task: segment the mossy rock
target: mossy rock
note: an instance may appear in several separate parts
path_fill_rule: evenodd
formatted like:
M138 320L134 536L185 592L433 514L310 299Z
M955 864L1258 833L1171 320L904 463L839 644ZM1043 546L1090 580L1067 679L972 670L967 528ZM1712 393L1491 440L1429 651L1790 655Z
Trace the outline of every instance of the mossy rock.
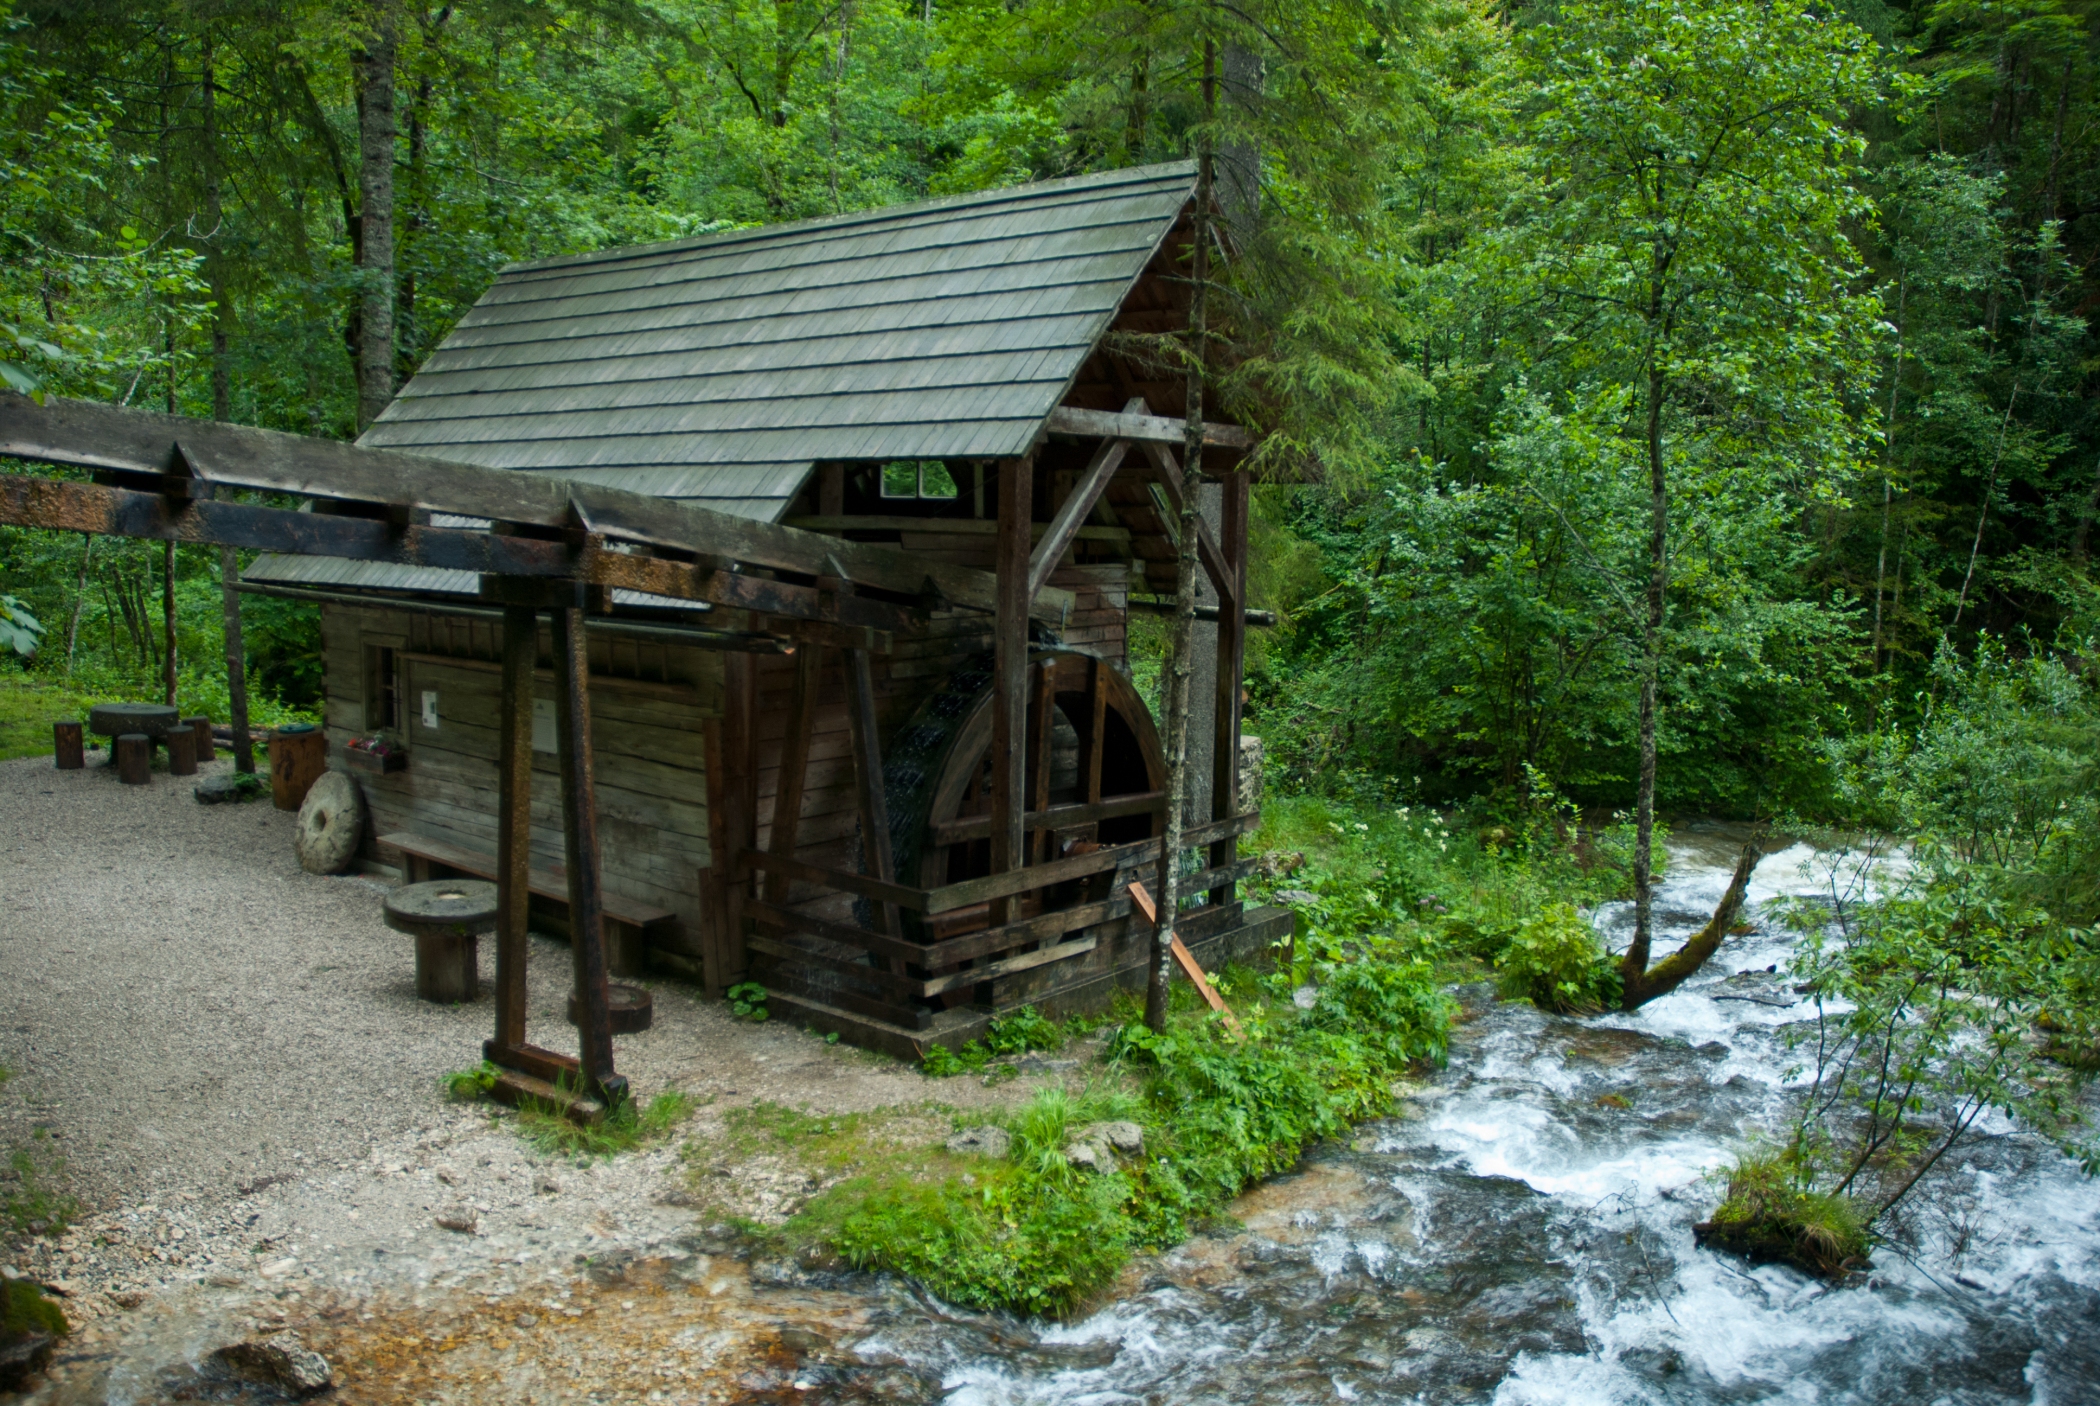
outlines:
M1697 1245L1743 1256L1755 1263L1784 1263L1814 1277L1835 1281L1867 1264L1870 1245L1849 1204L1836 1196L1789 1191L1773 1185L1760 1167L1747 1176L1740 1170L1731 1183L1729 1195L1710 1220L1693 1225Z
M47 1366L57 1342L71 1330L60 1306L46 1297L36 1285L23 1279L6 1280L0 1291L0 1390L17 1390L29 1376Z

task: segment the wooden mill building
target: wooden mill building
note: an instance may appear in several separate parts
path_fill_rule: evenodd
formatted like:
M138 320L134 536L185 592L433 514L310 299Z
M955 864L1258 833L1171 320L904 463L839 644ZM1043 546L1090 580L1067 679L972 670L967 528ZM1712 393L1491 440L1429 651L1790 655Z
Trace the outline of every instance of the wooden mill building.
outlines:
M1130 880L1156 884L1165 766L1151 715L1127 676L1129 597L1172 593L1183 473L1181 384L1144 345L1184 326L1194 168L1183 163L1059 181L822 220L509 267L359 444L655 496L898 553L930 572L916 596L833 560L818 574L727 570L713 603L615 588L598 596L588 626L590 714L610 956L616 973L662 965L719 990L744 979L764 983L777 1011L899 1053L968 1038L995 1012L1030 1002L1053 1012L1101 1005L1114 983L1141 984L1150 926L1132 904ZM502 618L473 570L281 554L254 563L244 588L320 602L331 765L356 769L374 818L366 858L418 874L494 871ZM1236 811L1245 566L1247 432L1213 425L1202 467L1223 480L1222 513L1199 553L1220 605L1210 814L1190 817L1194 899L1178 930L1205 963L1251 954L1289 932L1286 912L1242 910L1235 843L1258 819ZM551 783L533 791L534 914L558 928L564 916L562 815ZM998 609L949 600L934 578L941 564L997 574ZM815 588L822 619L769 613L769 593ZM556 766L551 682L533 737L537 771ZM435 514L431 527L510 530L502 520ZM363 756L349 744L379 735L392 757Z

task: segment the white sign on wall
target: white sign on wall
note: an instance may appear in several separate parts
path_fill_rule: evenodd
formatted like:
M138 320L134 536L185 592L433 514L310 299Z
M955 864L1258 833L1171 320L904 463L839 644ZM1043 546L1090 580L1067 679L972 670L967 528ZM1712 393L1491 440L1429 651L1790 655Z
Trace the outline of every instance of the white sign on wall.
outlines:
M532 714L532 748L538 752L554 753L558 751L555 705L552 700L534 699Z
M438 711L438 693L434 690L423 690L421 694L421 717L424 728L436 730L439 726Z

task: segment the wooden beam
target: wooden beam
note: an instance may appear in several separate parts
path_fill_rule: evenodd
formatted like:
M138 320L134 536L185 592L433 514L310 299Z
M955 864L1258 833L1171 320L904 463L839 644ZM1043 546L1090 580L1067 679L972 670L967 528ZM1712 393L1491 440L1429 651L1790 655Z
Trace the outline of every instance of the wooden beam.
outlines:
M1035 666L1035 683L1031 705L1029 752L1033 765L1027 807L1028 811L1041 812L1049 807L1055 711L1054 663L1045 659ZM1029 863L1038 862L1049 839L1048 832L1028 830L1024 814L1022 821L1023 836L1030 836L1026 845Z
M818 645L804 645L795 655L795 670L767 849L772 853L791 858L795 854L820 682L823 648ZM774 905L785 901L790 880L784 873L768 874L764 897Z
M995 536L997 529L996 521L965 517L916 517L870 514L864 515L808 516L786 519L787 526L813 532L828 533L847 531L918 533L955 536ZM1085 524L1076 529L1073 539L1127 544L1133 535L1129 529L1120 526ZM1050 529L1051 524L1034 522L1031 526L1033 537L1039 542Z
M1220 609L1243 608L1244 602L1235 588L1235 577L1207 524L1200 515L1196 518L1199 557L1220 599ZM1177 457L1164 445L1147 443L1142 446L1153 467L1155 475L1167 491L1171 506L1177 509L1188 490Z
M181 462L188 475L215 486L448 513L543 527L565 528L579 514L591 531L671 549L808 575L820 574L832 554L866 587L916 596L930 592L958 606L989 612L997 606L997 587L990 574L952 564L926 561L887 545L841 542L676 501L534 473L525 473L222 423L52 398L42 405L13 393L0 393L0 456L164 478ZM1070 609L1069 592L1037 607L1052 618Z
M892 882L879 881L871 877L746 848L738 857L743 870L785 874L789 877L868 899L872 902L892 904L909 911L921 911L927 899L928 891Z
M1241 711L1247 622L1242 609L1221 611L1216 640L1214 724L1211 788L1212 819L1224 819L1239 809ZM1233 578L1232 600L1244 603L1246 591L1249 500L1250 486L1246 473L1227 476L1222 485L1221 532L1227 567ZM1211 847L1208 859L1213 868L1231 863L1237 852L1237 840L1221 840ZM1233 885L1210 890L1209 902L1223 906L1237 898Z
M532 712L538 633L538 613L527 607L511 606L504 609L498 772L497 855L498 913L495 968L495 1044L507 1049L524 1045L526 1035L528 938L531 872Z
M580 1060L587 1091L603 1099L609 1107L626 1097L626 1081L615 1073L610 1029L609 996L603 934L601 851L598 842L588 684L589 670L584 609L573 607L553 612L557 726L574 984L578 1007Z
M1034 549L1029 562L1029 594L1031 599L1046 585L1063 554L1077 535L1084 533L1083 522L1126 457L1130 444L1126 438L1102 443ZM1131 401L1131 408L1142 407L1142 399Z
M1184 420L1156 417L1127 410L1121 413L1061 406L1051 411L1045 426L1050 432L1088 438L1115 438L1133 441L1178 445L1184 442L1186 427ZM1240 426L1206 421L1204 428L1204 444L1239 449L1251 449L1255 442L1254 434Z
M1023 820L1028 831L1068 829L1102 820L1144 813L1164 813L1165 792L1143 792L1116 797L1106 801L1075 803L1030 811ZM934 823L930 829L931 843L941 845L988 838L992 819L988 814Z
M999 593L994 629L994 686L991 795L990 865L993 875L1006 875L1025 863L1023 817L1026 780L1025 751L1027 698L1029 545L1033 498L1033 460L1031 456L999 460L995 570ZM993 922L1002 923L1015 916L1003 902L994 904Z
M1101 802L1107 704L1107 673L1110 666L1106 659L1093 657L1089 666L1089 706L1090 726L1085 745L1083 764L1084 799L1088 806L1096 806Z
M862 837L864 867L869 877L881 883L893 882L895 875L880 753L878 727L869 654L860 650L844 651L848 688L848 717L858 815ZM876 902L876 925L880 931L893 936L901 931L896 906L890 903Z
M1215 989L1177 932L1170 938L1170 948L1174 959L1211 1009L1219 1014L1235 1038L1243 1038L1244 1032L1229 1006ZM1127 887L1140 909L1155 927L1158 920L1155 902L1141 882L1133 880Z

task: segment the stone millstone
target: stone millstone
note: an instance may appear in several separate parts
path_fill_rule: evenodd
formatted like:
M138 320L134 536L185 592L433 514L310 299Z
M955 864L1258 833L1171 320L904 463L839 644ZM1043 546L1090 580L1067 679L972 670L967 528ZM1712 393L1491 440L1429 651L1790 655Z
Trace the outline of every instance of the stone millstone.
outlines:
M389 926L412 935L439 931L477 934L492 930L497 912L497 885L481 880L445 879L409 885L392 891L385 900L385 920Z
M286 1333L221 1347L212 1356L213 1363L229 1376L273 1388L297 1397L311 1396L325 1390L334 1383L332 1367L322 1355L305 1347L294 1334Z
M608 1006L610 1033L619 1034L639 1033L650 1028L653 1022L653 994L645 988L611 982L608 986ZM570 1024L580 1026L580 1008L573 991L568 998L567 1014Z
M142 703L113 703L93 706L89 714L89 729L97 735L114 737L129 734L142 734L157 740L182 726L179 710L175 707Z
M344 872L353 862L362 838L368 809L360 788L346 772L328 771L315 781L303 801L297 817L296 850L302 869L313 874L336 874Z

